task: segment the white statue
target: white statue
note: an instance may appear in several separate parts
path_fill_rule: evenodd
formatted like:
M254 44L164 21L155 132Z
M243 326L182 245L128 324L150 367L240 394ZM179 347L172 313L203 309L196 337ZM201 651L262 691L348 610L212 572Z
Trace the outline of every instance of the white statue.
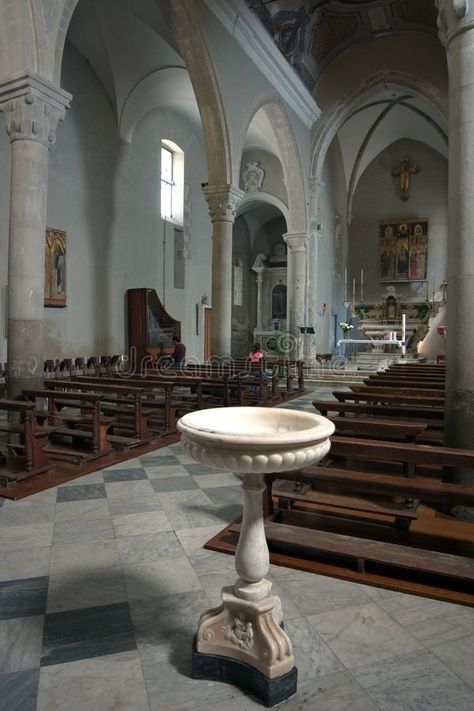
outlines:
M267 258L265 254L261 253L258 253L256 257L252 266L252 269L265 267L265 263Z

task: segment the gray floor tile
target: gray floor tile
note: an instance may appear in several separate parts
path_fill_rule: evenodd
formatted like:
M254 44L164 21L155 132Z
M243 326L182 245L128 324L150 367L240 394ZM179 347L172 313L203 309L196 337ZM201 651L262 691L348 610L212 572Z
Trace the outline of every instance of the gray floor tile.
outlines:
M37 711L90 711L150 711L141 665L136 650L116 654L45 667L41 669L39 686Z
M410 654L361 666L353 671L354 676L382 711L462 711L469 711L473 708L474 692L452 672L430 653L422 652L417 654Z
M179 491L197 489L199 488L197 484L192 477L188 476L189 477L176 477L152 479L151 482L156 493Z
M90 570L85 573L75 571L64 573L50 575L47 602L47 613L91 607L98 607L128 600L122 569L118 566L107 568L101 568L97 570Z
M0 673L20 671L39 667L40 663L44 615L0 620Z

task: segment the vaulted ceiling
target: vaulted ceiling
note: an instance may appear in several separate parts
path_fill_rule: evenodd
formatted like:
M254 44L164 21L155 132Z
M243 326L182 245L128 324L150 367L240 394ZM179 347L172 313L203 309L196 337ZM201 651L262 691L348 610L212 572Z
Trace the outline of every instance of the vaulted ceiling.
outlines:
M339 54L354 44L366 42L384 35L408 31L425 32L435 36L437 32L436 20L437 11L433 0L246 0L246 4L258 17L272 37L276 45L311 93L323 69Z

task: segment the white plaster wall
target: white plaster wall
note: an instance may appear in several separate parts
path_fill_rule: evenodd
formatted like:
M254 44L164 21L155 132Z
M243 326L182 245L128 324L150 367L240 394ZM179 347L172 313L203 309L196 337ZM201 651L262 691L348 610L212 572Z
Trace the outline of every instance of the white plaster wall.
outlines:
M265 151L257 150L248 150L243 153L240 170L239 183L240 189L245 190L244 183L242 177L249 163L254 161L258 162L258 167L265 171L261 190L278 198L286 205L288 204L288 199L286 187L284 181L283 170L280 162L277 157Z
M364 173L356 188L353 205L354 218L349 231L349 250L348 269L350 286L354 277L360 281L360 269L364 267L364 301L378 301L385 292L385 284L379 284L379 223L389 219L428 218L428 266L429 294L438 289L445 276L447 241L447 160L424 144L406 139L396 142L374 159ZM409 200L405 202L400 199L400 180L391 175L393 168L398 166L402 155L408 155L411 162L420 166L420 172L410 178ZM396 289L405 301L423 301L426 297L426 284L417 282L405 283L396 283Z
M58 131L58 141L51 153L48 199L48 225L64 228L68 232L67 309L45 309L45 357L54 357L122 352L126 349L126 289L136 287L154 288L172 316L182 322L182 336L190 352L202 356L202 337L196 335L195 303L200 302L202 293L210 291L211 227L200 185L206 170L202 142L180 116L154 110L137 125L132 145L118 139L113 111L101 86L83 58L68 44L63 69L62 86L73 94L72 108ZM175 141L185 152L185 180L191 187L192 217L192 272L188 264L186 290L174 290L172 283L173 266L172 225L167 228L166 265L163 269L163 225L160 214L160 142L163 137ZM163 274L168 282L163 300Z
M205 29L207 47L215 69L219 84L219 88L225 109L231 143L234 172L233 180L237 183L239 178L237 172L240 167L240 159L248 126L255 112L263 105L276 98L275 91L256 66L243 52L236 42L204 4L200 4L201 24ZM309 132L306 126L282 100L282 103L298 148L298 156L303 166L303 174L308 175L309 145Z

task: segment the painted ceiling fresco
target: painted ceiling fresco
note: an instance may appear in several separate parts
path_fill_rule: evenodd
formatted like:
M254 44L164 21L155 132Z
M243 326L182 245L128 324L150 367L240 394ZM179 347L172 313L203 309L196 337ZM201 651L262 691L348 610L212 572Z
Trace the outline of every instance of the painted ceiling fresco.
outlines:
M271 35L276 45L311 93L324 68L340 53L352 45L385 35L406 31L421 31L436 35L437 31L436 21L437 11L433 0L246 0L247 5L257 16Z

